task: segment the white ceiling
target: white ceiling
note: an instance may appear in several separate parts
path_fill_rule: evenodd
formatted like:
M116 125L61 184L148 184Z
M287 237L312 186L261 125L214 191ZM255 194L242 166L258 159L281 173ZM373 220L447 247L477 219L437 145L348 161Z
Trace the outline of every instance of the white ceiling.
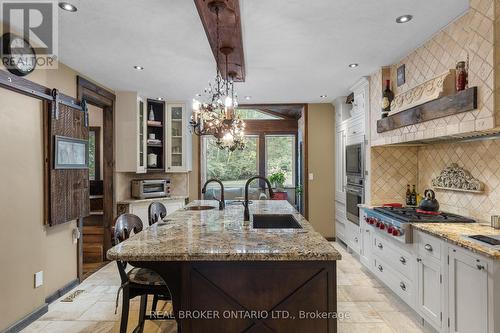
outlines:
M347 93L349 86L362 76L372 74L378 67L393 63L420 45L443 27L468 9L468 0L283 0L240 0L246 69L246 82L235 84L239 96L252 95L251 103L280 103L325 102ZM72 0L79 10L75 14L59 10L60 60L85 75L113 89L138 91L148 97L162 96L170 100L189 100L204 88L215 73L215 63L193 0ZM415 17L410 23L395 24L395 17L409 13ZM353 70L346 65L356 62L361 65ZM145 66L145 71L133 70L134 65ZM321 94L328 94L328 99L320 99Z

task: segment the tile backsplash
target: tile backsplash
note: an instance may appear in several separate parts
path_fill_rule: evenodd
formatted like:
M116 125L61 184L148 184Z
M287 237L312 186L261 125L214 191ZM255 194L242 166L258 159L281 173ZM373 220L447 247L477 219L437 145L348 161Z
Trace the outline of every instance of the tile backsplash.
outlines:
M372 147L371 169L372 203L382 203L392 201L403 202L407 184L417 184L417 189L420 194L427 188L432 188L431 180L439 175L444 168L454 163L470 172L472 176L478 179L485 184L485 192L480 194L438 190L436 194L442 210L467 216L486 221L490 220L491 215L500 214L500 139L473 142L439 143L416 147Z
M372 203L377 203L404 202L406 189L407 184L417 184L418 167L418 147L395 147L374 147L371 151L371 199Z
M488 131L500 125L500 107L495 107L494 98L500 98L500 89L495 89L495 76L498 82L499 75L494 70L494 64L499 62L499 58L495 63L495 57L500 58L500 52L495 52L494 38L500 46L500 34L495 32L500 29L500 4L494 4L494 0L470 0L470 8L466 13L445 27L421 46L390 67L392 87L395 94L401 93L437 76L450 69L454 69L458 61L466 60L468 55L470 60L469 79L469 87L478 86L478 108L473 111L434 120L382 133L376 133L376 121L380 119L382 82L381 69L370 76L371 142L375 146L420 140L481 131ZM406 83L399 87L395 84L397 68L403 63L406 67ZM495 6L498 13L495 13Z
M418 153L418 167L419 189L431 188L431 180L439 175L444 168L454 163L470 172L472 176L478 179L485 184L485 192L481 194L467 193L440 190L435 192L442 210L489 221L491 215L500 214L500 139L494 140L480 141L467 143L437 144L420 147Z

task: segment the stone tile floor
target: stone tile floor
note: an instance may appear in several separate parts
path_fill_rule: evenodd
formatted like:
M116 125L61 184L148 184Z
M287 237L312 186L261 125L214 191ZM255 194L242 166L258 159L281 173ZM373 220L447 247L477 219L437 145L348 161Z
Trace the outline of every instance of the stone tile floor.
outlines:
M393 293L385 287L350 254L340 244L332 243L342 253L343 259L337 264L338 272L337 276L338 290L338 311L349 312L351 318L338 321L338 332L343 333L359 332L382 333L397 333L402 332L409 333L432 332L430 329L423 327L417 315ZM116 315L114 314L116 293L121 283L115 263L110 263L88 278L81 284L75 288L85 290L71 303L60 302L65 296L50 305L47 313L21 332L27 333L36 332L59 333L74 333L78 332L97 333L119 332L120 306ZM176 325L174 321L146 321L144 333L176 332ZM132 303L129 318L129 333L136 326L138 319L139 302L137 297ZM161 303L163 309L169 308L171 304Z

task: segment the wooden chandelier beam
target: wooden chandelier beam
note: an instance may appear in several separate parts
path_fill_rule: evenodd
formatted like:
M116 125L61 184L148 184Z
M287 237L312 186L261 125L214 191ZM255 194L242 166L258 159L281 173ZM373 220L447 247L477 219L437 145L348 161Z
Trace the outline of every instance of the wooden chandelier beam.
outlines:
M197 9L211 47L214 57L219 56L219 69L223 76L226 76L225 56L217 48L231 47L233 50L228 56L228 71L235 73L234 82L245 82L245 68L240 13L239 0L194 0ZM219 14L219 47L217 44L216 14L209 8L218 3L224 7Z

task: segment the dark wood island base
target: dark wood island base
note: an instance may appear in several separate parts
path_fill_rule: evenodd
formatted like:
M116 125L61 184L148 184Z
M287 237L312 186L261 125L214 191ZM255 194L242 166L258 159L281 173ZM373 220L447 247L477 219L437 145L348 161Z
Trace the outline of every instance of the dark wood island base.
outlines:
M282 332L299 332L332 333L337 332L336 307L336 261L206 261L184 262L143 262L131 262L133 266L153 269L163 277L172 292L175 318L180 326L179 333L202 333L245 332L251 333Z

